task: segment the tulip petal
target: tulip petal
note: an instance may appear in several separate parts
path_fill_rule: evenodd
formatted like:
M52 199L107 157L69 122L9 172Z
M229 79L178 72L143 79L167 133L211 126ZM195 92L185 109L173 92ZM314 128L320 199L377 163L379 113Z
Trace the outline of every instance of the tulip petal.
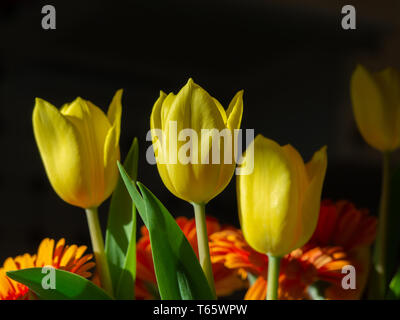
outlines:
M171 109L171 107L177 96L172 93L169 93L162 102L161 111L161 129L164 130L168 130L169 126L168 121L167 121L169 113Z
M212 97L213 100L215 104L220 112L222 118L225 124L227 123L227 115L225 110L221 104L216 98Z
M76 127L80 133L85 146L93 150L90 150L92 154L101 155L96 157L96 159L103 160L103 153L105 137L106 137L111 127L109 120L102 110L89 101L83 99L80 96L60 112L71 121ZM117 123L119 122L116 118Z
M291 206L291 178L292 180L290 167L285 154L277 143L258 134L254 142L254 171L249 175L241 175L237 177L237 182L239 209L239 215L243 233L248 243L256 250L262 253L269 253L281 255L282 253L279 247L285 242L286 233L282 233L282 230L286 228L287 223L286 218ZM252 154L245 152L244 161L251 161Z
M172 93L167 96L163 91L160 91L160 95L153 107L150 119L150 123L154 153L157 161L157 166L160 176L164 183L171 192L175 194L176 191L169 177L169 174L165 163L167 163L167 154L162 152L162 143L168 143L165 138L167 136L161 137L158 135L161 133L154 130L164 130L162 134L164 135L167 134L167 129L169 128L164 128L164 117L167 117L169 109L176 96Z
M155 156L157 160L157 167L161 177L164 183L171 192L176 192L169 178L164 159L165 154L160 151L161 146L161 142L167 143L164 138L160 142L159 132L154 130L164 130L163 125L163 120L164 112L167 114L166 108L169 108L174 98L173 94L166 95L163 91L160 91L160 96L156 101L153 107L150 119L150 126L151 130L153 147ZM169 98L169 102L165 103L166 98Z
M150 124L152 139L153 144L154 152L157 158L159 145L160 144L159 137L156 130L162 130L162 122L161 113L163 102L167 96L163 91L160 91L160 95L153 107L150 119Z
M122 89L119 89L115 94L109 107L107 114L108 120L109 118L110 125L115 127L116 133L116 147L119 143L120 133L121 124L122 106L121 102L123 91Z
M108 198L113 191L116 185L118 178L118 174L117 161L120 160L119 142L120 136L121 124L122 106L121 101L123 92L122 88L115 93L115 94L108 110L107 116L112 126L109 130L105 139L104 148L104 179L105 185L104 198Z
M240 91L236 93L236 94L230 103L226 113L228 119L227 122L227 127L230 129L239 129L241 124L243 109L243 90Z
M167 118L166 116L167 121L179 121L178 126L178 130L188 128L194 129L197 132L201 132L201 129L211 129L215 128L221 130L225 128L225 124L221 115L221 113L214 100L205 90L198 85L194 83L192 79L189 79L188 83L182 88L175 98L171 106Z
M300 154L294 147L289 144L282 147L282 151L285 153L288 160L288 163L291 165L292 169L296 176L296 182L300 185L298 185L300 190L304 190L308 187L309 181L306 169L303 158Z
M309 185L309 181L305 165L303 159L297 150L290 145L284 145L282 150L286 155L291 171L292 186L291 201L292 213L291 211L289 220L286 224L286 228L283 234L290 234L292 235L285 240L284 250L288 252L299 247L297 244L299 238L301 238L304 232L304 222L302 214L302 207L304 199L304 195Z
M400 73L392 68L388 68L384 70L375 74L375 80L379 89L381 93L384 106L383 113L384 111L385 125L386 125L388 138L390 139L391 149L394 150L400 146Z
M306 168L310 183L304 195L303 204L301 212L302 214L303 228L302 233L295 247L297 248L303 246L311 237L314 232L317 225L319 212L322 189L327 167L327 148L324 146L314 154L310 162L306 163Z
M163 102L167 96L163 91L160 91L160 95L158 99L156 101L153 106L151 115L150 120L150 125L151 129L160 129L162 128L161 123L161 110L163 103Z
M74 205L78 205L79 201L79 197L75 190L82 190L81 168L78 137L78 133L72 123L59 112L59 110L49 103L39 98L36 98L35 107L33 113L33 126L35 138L44 164L47 175L53 188L60 197L67 202ZM68 171L68 175L64 174Z
M77 99L61 111L66 118L74 125L78 136L80 157L82 180L84 192L81 193L81 206L87 208L95 206L99 206L104 199L105 184L104 173L104 161L105 157L104 153L106 137L111 127L108 119L101 109L90 102L78 97Z
M117 161L120 160L120 155L118 137L118 130L115 123L113 127L109 131L106 137L104 147L104 184L105 188L103 196L104 198L108 198L113 191L116 185L118 178L118 172Z
M327 147L325 146L316 152L315 152L312 158L306 165L307 174L310 181L317 178L323 181L324 179L325 174L327 166Z

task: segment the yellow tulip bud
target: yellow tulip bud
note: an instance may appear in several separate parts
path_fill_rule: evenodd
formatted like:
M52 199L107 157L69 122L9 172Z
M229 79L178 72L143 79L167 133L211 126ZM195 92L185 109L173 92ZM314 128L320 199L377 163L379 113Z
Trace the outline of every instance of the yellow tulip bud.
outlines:
M362 66L358 65L351 78L351 94L354 116L360 132L368 144L381 151L392 151L396 149L400 146L400 73L390 67L378 73L372 73Z
M120 127L122 108L121 104L122 90L118 90L115 95L110 105L107 116L96 106L90 102L78 97L72 103L64 105L60 110L44 100L37 97L33 114L33 127L35 137L47 175L53 188L60 197L69 204L84 208L98 207L114 190L118 177L117 161L120 157L119 145Z
M159 98L155 103L152 111L150 124L152 131L153 146L157 162L157 167L162 180L168 189L176 196L189 202L206 203L220 193L227 185L231 179L235 168L235 160L233 154L234 130L240 128L243 109L242 90L235 95L226 111L217 100L190 79L177 95L161 93ZM224 132L229 134L224 137L217 134ZM162 130L162 135L155 134L156 130ZM226 147L226 141L230 146Z
M305 165L300 154L290 145L281 146L259 134L254 141L254 152L244 153L244 164L248 161L254 161L254 169L251 175L237 175L237 187L239 215L242 231L247 242L256 250L262 253L280 257L303 245L310 239L317 225L322 188L327 165L326 146L315 153L311 161Z

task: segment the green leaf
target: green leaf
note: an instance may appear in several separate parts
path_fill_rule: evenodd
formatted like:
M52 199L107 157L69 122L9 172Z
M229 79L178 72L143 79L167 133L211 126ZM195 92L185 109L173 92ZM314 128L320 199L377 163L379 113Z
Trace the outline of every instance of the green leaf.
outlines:
M247 276L249 283L250 288L255 282L258 278L258 275L256 275L252 273L248 272L247 275Z
M160 295L162 299L180 300L183 299L215 299L193 249L172 216L157 198L143 185L139 182L137 183L140 189L142 197L137 189L122 166L118 163L122 178L145 224L149 231L154 265Z
M400 232L398 232L398 227L400 224L400 196L399 198L400 190L400 167L392 174L391 178L390 197L388 217L387 232L387 252L386 250L387 263L386 267L387 279L388 283L392 279L397 269L399 259L400 239Z
M179 270L177 270L177 277L179 289L183 300L194 300L192 294L190 286L190 283L186 276L184 272L182 272Z
M116 299L134 299L134 288L136 273L136 210L122 180L120 176L111 200L107 225L105 249L109 265L112 282L113 283L114 295ZM136 181L138 162L138 142L135 137L124 163L124 167Z
M118 165L121 176L125 184L125 186L134 204L138 210L140 215L146 226L147 226L147 220L146 209L145 204L140 194L137 189L135 184L131 179L126 171L122 165L118 162Z
M169 294L169 289L178 286L179 298L186 299L190 297L194 299L213 299L215 298L210 288L196 255L179 226L169 212L162 204L145 186L138 182L139 187L146 207L146 216L148 223L147 227L149 232L156 275L160 294L162 299L173 299ZM186 285L182 284L185 280Z
M389 292L387 298L387 299L394 300L400 300L400 268L399 268L396 274L391 281L389 287Z
M312 300L325 300L325 292L331 285L331 284L325 281L319 280L308 286L307 291L307 292Z
M42 285L42 281L46 284L52 283L48 280L50 275L49 271L42 273L43 268L29 268L16 271L10 271L6 273L8 277L29 287L40 299L53 300L111 300L111 297L103 290L88 280L76 274L57 269L53 269L55 272L55 289L44 289Z

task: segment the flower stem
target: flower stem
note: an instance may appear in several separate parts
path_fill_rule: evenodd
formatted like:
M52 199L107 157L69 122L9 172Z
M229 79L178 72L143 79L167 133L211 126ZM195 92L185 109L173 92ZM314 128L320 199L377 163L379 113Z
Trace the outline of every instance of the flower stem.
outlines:
M379 211L378 228L377 236L374 253L375 284L375 298L380 299L384 299L386 288L386 261L387 241L388 211L390 191L390 152L384 152L383 155L382 178L381 195Z
M192 204L194 208L196 227L198 246L199 258L200 264L208 281L211 290L215 297L216 297L215 287L209 249L208 237L206 221L205 210L205 203L193 203Z
M102 287L107 293L113 296L112 284L109 269L108 262L105 254L104 247L104 242L102 234L98 217L98 212L97 208L85 209L88 222L93 251L95 256L96 262L96 268L99 273Z
M267 300L277 300L278 298L279 279L280 267L281 257L278 257L268 254L268 270L267 291Z

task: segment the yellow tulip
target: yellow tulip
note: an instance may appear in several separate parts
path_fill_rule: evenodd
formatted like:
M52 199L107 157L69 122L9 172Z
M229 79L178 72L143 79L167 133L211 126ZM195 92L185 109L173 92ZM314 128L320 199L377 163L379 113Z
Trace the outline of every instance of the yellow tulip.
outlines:
M215 150L211 136L202 135L202 129L215 129L221 132L226 128L231 134L231 147L233 144L234 130L240 128L243 109L242 90L235 95L226 111L219 102L198 85L190 78L186 85L181 89L177 95L171 93L167 95L162 91L152 110L150 123L152 131L153 146L157 162L158 171L166 187L176 196L189 202L206 203L217 195L227 186L233 175L235 168L235 161L232 150L222 148L222 141L223 137L219 137L220 144ZM190 148L196 146L193 150L191 161L184 161L188 150L188 143ZM186 142L187 136L181 137L185 129L191 129L190 141ZM213 163L214 158L209 157L215 151L220 157L218 163ZM159 136L153 133L155 129L162 130L164 138L162 142ZM227 163L224 151L229 150L231 162ZM205 146L210 147L199 151ZM204 161L208 158L209 162Z
M400 145L400 73L390 67L378 73L372 73L362 66L358 65L351 78L351 94L354 116L360 132L368 144L381 151L391 151L397 149Z
M326 146L315 153L311 161L305 165L300 154L290 145L281 146L259 134L253 142L254 152L244 152L244 164L248 161L254 161L254 169L251 175L241 175L237 177L237 191L240 223L246 241L256 250L262 253L280 257L303 245L310 239L317 225L322 188L327 165Z
M40 98L36 98L35 107L33 113L33 125L35 137L47 175L53 188L62 199L70 204L87 209L99 206L114 190L118 176L117 161L120 157L119 144L121 114L122 108L121 104L122 90L118 90L115 95L110 105L107 116L96 106L90 102L79 97L69 104L64 105L60 110Z
M377 237L374 249L374 266L373 273L371 277L371 287L369 299L383 299L385 295L387 276L387 263L386 259L387 243L388 238L387 233L389 217L389 212L388 207L390 191L390 160L391 152L400 147L400 73L392 68L388 68L376 73L372 73L362 66L358 65L352 76L351 83L351 95L354 115L357 125L361 134L368 144L382 152L383 157L382 174L382 186L379 210L379 221Z

